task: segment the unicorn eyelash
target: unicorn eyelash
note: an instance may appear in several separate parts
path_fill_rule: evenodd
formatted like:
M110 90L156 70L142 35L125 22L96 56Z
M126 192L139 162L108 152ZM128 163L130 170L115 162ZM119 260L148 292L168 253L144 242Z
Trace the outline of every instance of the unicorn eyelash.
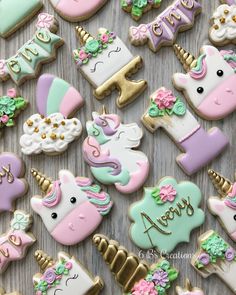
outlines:
M108 53L108 57L110 58L111 53L117 53L121 51L121 48L119 47L117 47L116 50L113 50Z
M61 289L57 289L54 291L54 295L56 295L57 291L64 291Z
M77 279L79 276L80 275L76 274L72 277L67 279L65 285L68 286L68 281Z
M116 140L120 139L121 135L122 134L126 132L122 131L117 135L116 139L118 139Z
M90 69L91 74L92 73L96 72L97 65L100 64L104 64L102 63L104 62L100 61L95 64L93 69Z

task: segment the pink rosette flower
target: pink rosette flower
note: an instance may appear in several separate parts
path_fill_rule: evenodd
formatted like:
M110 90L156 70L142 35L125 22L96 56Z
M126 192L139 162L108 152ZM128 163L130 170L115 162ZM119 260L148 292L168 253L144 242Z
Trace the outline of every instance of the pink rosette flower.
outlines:
M12 98L16 98L17 94L16 89L14 88L10 88L12 89L8 89L7 92L7 96L11 97Z
M74 265L70 262L68 262L65 264L65 268L69 270L71 270L73 266Z
M54 17L53 16L46 13L42 13L38 15L38 21L36 25L37 28L44 28L50 30L50 29L53 24Z
M3 115L0 119L0 121L4 124L5 124L9 121L9 117L7 115Z
M56 275L54 270L50 268L46 270L44 274L43 278L47 283L51 285L56 279Z
M0 60L0 76L4 76L6 74L5 67L6 63L5 60Z
M37 291L36 294L37 295L42 295L42 292L41 291Z
M84 60L88 58L88 54L83 50L80 50L79 53L79 59L83 61Z
M131 292L132 295L158 295L158 294L157 290L156 290L153 282L148 282L143 279L136 283Z
M176 103L176 98L170 90L166 90L162 89L158 91L154 100L159 109L162 110L168 108L166 109L171 109L174 105L175 101Z
M103 43L107 43L109 40L109 36L106 34L102 34L100 38L100 39L102 42Z
M173 202L175 200L177 192L176 191L173 187L172 185L164 185L166 186L162 186L160 190L160 197L163 202L168 202L166 201Z

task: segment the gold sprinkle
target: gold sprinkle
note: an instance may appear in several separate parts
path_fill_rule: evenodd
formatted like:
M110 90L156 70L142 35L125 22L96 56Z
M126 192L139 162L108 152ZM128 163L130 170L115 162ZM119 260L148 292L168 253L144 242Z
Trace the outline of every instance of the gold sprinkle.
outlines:
M60 123L64 126L65 125L65 121L63 121Z
M47 124L51 124L51 119L47 118L45 120L46 125Z
M220 17L220 21L223 25L224 24L226 20L223 16L221 19Z
M74 125L77 125L77 121L73 121Z
M219 26L218 25L214 25L214 29L217 30L219 29Z
M57 139L57 135L54 133L53 132L50 136L50 138L54 140Z
M56 123L54 124L53 125L54 128L58 128L60 126Z
M44 132L41 136L42 139L46 139L46 134Z
M37 133L39 132L39 128L37 127L35 127L34 132Z
M27 119L26 124L31 127L32 125L33 127L33 121L32 120L28 120Z
M46 118L42 115L40 115L41 119L42 119Z
M224 14L226 14L226 16L229 12L230 11L226 9L225 11L224 9Z
M62 140L64 140L64 135L61 135L60 138Z
M236 16L235 14L232 18L233 21L236 22Z

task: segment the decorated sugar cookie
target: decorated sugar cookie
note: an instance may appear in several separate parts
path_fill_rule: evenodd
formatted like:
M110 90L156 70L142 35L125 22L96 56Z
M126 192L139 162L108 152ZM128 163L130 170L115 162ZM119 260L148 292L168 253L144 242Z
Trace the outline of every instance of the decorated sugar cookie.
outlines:
M199 248L192 259L192 264L196 271L204 278L206 278L213 274L217 275L236 295L236 283L235 279L236 267L236 253L234 249L221 237L217 233L212 230L210 230L203 234L199 237L198 242Z
M26 22L34 16L42 6L42 2L39 0L20 0L22 1L16 0L1 0L0 3L0 36L5 38L9 36L16 31L19 27L23 26Z
M64 42L62 38L54 34L57 32L58 26L57 22L53 16L46 13L42 13L38 15L38 20L36 24L36 31L32 39L27 42L18 50L14 56L4 59L0 59L0 80L5 81L10 78L15 84L19 85L23 83L27 80L37 77L42 64L48 63L55 59L56 55L56 49L61 46L62 46Z
M152 51L157 52L161 47L166 46L170 46L174 43L177 36L179 32L185 31L193 27L195 18L195 16L201 12L202 7L198 0L175 0L172 5L168 7L159 15L151 22L147 24L141 24L138 26L131 26L129 30L129 37L132 45L139 46L147 44Z
M209 170L209 175L212 181L214 186L217 190L220 196L214 197L210 197L208 201L208 205L209 209L212 213L218 217L221 223L228 233L231 238L236 242L236 183L232 183L227 179L222 176L213 170Z
M28 248L33 245L36 240L32 233L28 232L32 224L32 216L23 211L17 210L14 212L14 216L11 221L10 228L7 232L1 235L0 240L0 273L5 272L10 262L19 260L23 259L26 255Z
M192 230L203 224L204 220L204 213L199 207L202 197L200 189L193 182L186 181L178 183L173 177L165 177L159 181L158 185L152 188L144 188L144 196L142 200L135 203L130 207L129 215L132 222L130 230L130 235L133 242L139 247L143 249L148 249L155 248L158 252L165 253L170 253L180 242L189 242L190 234Z
M183 288L179 286L176 287L176 289L177 295L204 295L203 291L201 289L197 288L193 288L189 280L187 279L186 281L185 288Z
M41 250L35 252L35 257L41 269L42 273L35 274L33 278L33 282L36 295L55 295L60 293L62 295L71 295L76 293L78 295L98 295L103 288L103 280L99 277L95 277L84 268L78 260L64 252L58 252L58 261L55 261Z
M6 293L4 289L0 288L0 295L22 295L18 292Z
M17 94L17 93L16 89L12 88L7 90L7 94L2 96L0 96L0 129L1 129L6 126L6 127L10 127L15 126L15 119L20 112L26 108L28 103L24 98Z
M16 199L25 195L28 189L28 184L24 178L25 171L25 167L23 161L16 155L12 153L6 153L0 153L0 213L4 211L12 211L14 208L13 204Z
M95 14L107 1L108 0L85 0L87 1L81 0L50 0L50 1L52 5L60 16L67 20L71 22L77 22L85 20L89 18Z
M210 120L218 120L226 117L236 109L236 98L235 94L236 90L236 77L235 73L236 67L236 56L234 52L230 50L228 51L223 50L219 51L216 47L207 45L202 47L200 56L196 59L182 48L177 45L174 46L177 56L184 65L184 67L188 72L187 74L177 73L173 75L173 82L176 88L182 91L190 104L200 117Z
M142 17L142 15L153 8L159 8L161 4L162 0L151 0L145 1L127 0L120 0L121 2L121 6L123 10L129 13L131 13L132 18L137 21Z
M38 113L30 116L23 126L24 133L20 139L21 150L25 155L39 154L43 152L50 155L56 155L65 151L68 147L68 145L78 138L82 132L82 126L80 121L76 118L71 118L76 111L83 105L83 99L80 94L75 88L65 81L59 78L49 74L44 74L39 78L37 86L36 102L37 102Z
M236 1L234 0L221 0L222 3L227 3L225 4L231 5L236 4Z
M149 173L149 162L147 157L142 151L132 150L139 146L143 135L142 129L135 123L127 124L122 124L119 116L115 114L110 114L93 112L93 121L88 121L86 127L88 135L83 144L83 151L84 159L90 167L92 173L97 180L102 183L108 185L114 184L118 191L125 194L131 193L137 191L144 183Z
M107 96L115 87L119 93L117 100L117 106L121 108L132 102L134 100L144 91L147 85L147 82L143 80L135 81L127 79L127 76L137 71L142 65L142 58L139 56L134 57L132 54L123 42L115 33L103 28L99 28L97 38L93 37L81 27L77 27L76 30L82 46L84 46L73 51L73 56L76 64L82 73L95 89L94 94L97 99L101 100Z
M236 5L228 6L230 5L224 4L219 6L218 6L213 15L211 21L212 25L209 32L209 37L212 43L218 46L223 46L230 43L235 43L236 35Z
M171 286L172 282L178 278L178 271L170 265L170 263L165 259L160 259L154 264L150 266L145 261L141 261L137 256L129 252L122 246L120 246L118 242L109 239L101 234L98 234L93 237L93 241L98 250L102 255L104 260L109 266L111 271L115 276L116 280L122 288L126 295L139 295L144 294L155 295L159 294L166 295L168 290Z
M32 168L32 172L45 196L34 196L31 200L31 205L34 211L40 215L47 229L55 240L64 245L74 245L84 240L92 233L93 233L102 221L103 217L109 214L113 204L109 195L101 189L99 185L93 183L90 179L82 177L75 177L72 173L67 170L61 170L59 173L59 180L53 182L48 178Z
M217 156L221 153L228 144L228 140L218 127L214 127L207 132L202 127L189 111L179 97L175 97L171 90L162 87L155 91L151 96L151 101L149 107L142 117L142 122L149 131L154 132L159 128L163 128L181 149L184 153L178 156L176 160L180 166L188 175L192 175L205 166Z

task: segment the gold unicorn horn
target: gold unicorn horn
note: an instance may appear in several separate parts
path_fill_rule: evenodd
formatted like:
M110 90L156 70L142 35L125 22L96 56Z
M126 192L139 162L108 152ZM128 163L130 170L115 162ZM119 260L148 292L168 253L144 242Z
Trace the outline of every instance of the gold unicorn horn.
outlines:
M93 241L99 251L102 255L104 260L110 267L111 272L114 274L117 281L123 288L125 293L130 292L133 287L134 287L135 283L146 277L149 269L148 265L144 262L141 262L139 258L133 254L128 252L125 248L120 246L116 241L110 240L106 237L102 235L98 234L93 237Z
M223 177L223 176L211 169L207 171L210 178L211 179L214 186L222 198L223 198L231 191L233 186L231 182L227 179Z
M197 63L197 59L191 54L189 53L183 48L179 45L178 44L174 44L173 48L175 53L177 57L180 61L184 68L186 72L189 72L192 68L196 67Z
M31 169L31 173L36 180L40 188L45 194L51 190L53 185L52 182L52 180L41 173L37 170L33 168Z
M41 271L44 272L47 268L52 267L55 263L51 257L47 255L44 251L40 250L38 250L36 251L34 256L39 266Z
M77 35L79 39L81 45L83 46L89 41L94 39L94 37L89 33L81 26L77 26L76 29Z

